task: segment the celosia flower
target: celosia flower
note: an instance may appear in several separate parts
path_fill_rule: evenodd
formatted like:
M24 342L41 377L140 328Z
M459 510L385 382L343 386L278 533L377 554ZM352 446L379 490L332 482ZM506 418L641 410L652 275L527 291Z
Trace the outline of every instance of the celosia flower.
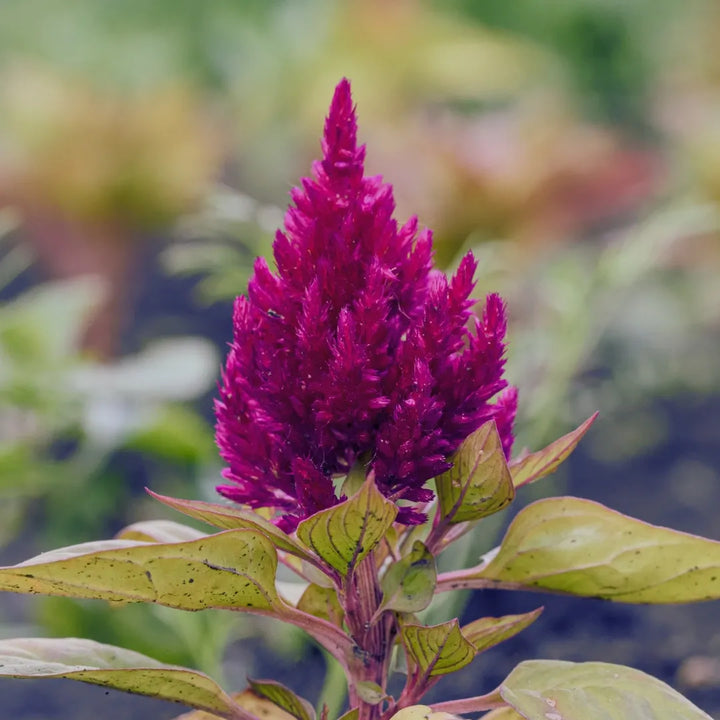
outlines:
M323 160L313 164L314 179L306 179L291 194L293 202L274 241L275 273L263 259L257 259L247 296L238 297L234 309L234 336L216 403L218 447L229 466L222 474L231 483L217 488L223 496L252 507L271 507L279 512L278 524L290 531L303 518L340 501L332 480L360 461L386 497L424 503L434 496L425 483L450 467L448 458L466 437L490 418L495 418L506 454L510 453L517 392L509 388L493 405L491 401L507 384L503 377L506 322L503 302L498 295L488 295L480 318L474 318L474 333L469 330L476 263L471 253L464 257L452 279L432 268L432 240L430 231L420 230L415 217L400 228L392 217L394 209L393 189L380 178L364 176L365 146L357 146L355 113L347 79L337 86L326 122L322 144ZM410 505L402 505L397 520L410 524L422 522L425 516Z

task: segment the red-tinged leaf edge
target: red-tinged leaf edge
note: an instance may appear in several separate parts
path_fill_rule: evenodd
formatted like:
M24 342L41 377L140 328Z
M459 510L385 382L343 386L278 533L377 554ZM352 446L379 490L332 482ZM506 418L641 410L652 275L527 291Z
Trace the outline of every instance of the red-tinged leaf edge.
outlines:
M534 482L554 472L570 455L598 416L597 411L584 422L574 430L551 443L543 449L529 454L512 461L509 466L515 488L521 487Z

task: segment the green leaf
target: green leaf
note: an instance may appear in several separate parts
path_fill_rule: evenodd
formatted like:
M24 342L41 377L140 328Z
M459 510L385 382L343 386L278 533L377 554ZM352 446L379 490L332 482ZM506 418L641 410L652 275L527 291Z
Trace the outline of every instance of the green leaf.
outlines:
M247 529L258 531L264 535L279 549L312 563L318 561L298 543L272 523L256 513L239 507L201 501L176 498L161 495L147 490L150 495L164 504L188 516L224 530Z
M222 718L245 718L244 714L232 699L207 675L184 668L165 665L151 658L132 651L87 640L73 638L33 639L0 640L0 676L24 678L45 677L72 679L175 702L208 711Z
M434 712L429 706L423 705L415 705L403 708L392 716L390 720L454 720L456 716L443 712Z
M359 716L359 708L354 708L349 710L338 718L338 720L358 720Z
M238 706L250 714L244 720L293 720L293 716L282 709L269 700L256 694L252 690L248 689L240 693L235 693L231 696ZM200 710L182 714L171 720L216 720L219 716Z
M298 696L285 686L280 683L272 681L256 681L248 680L251 689L255 694L268 700L288 713L298 720L315 720L315 712L311 704L306 700Z
M189 464L198 463L214 458L217 451L213 440L212 431L205 420L198 414L179 404L161 406L153 413L152 422L134 430L125 443L125 447L138 452L153 455L173 462Z
M28 361L35 365L41 359L59 361L73 356L76 352L88 319L104 295L104 289L100 279L89 276L45 283L28 291L18 298L0 308L0 335L11 360Z
M433 598L437 575L434 557L422 542L415 541L409 554L392 564L387 570L381 581L383 597L379 610L392 610L411 613L418 612L426 608Z
M437 489L442 516L451 524L480 519L497 512L509 504L514 497L514 487L494 420L490 420L465 439L453 458L453 467L436 479Z
M188 610L211 608L248 609L263 612L283 607L275 589L275 576L277 561L275 549L265 536L248 530L235 530L204 537L194 541L168 544L155 544L126 540L115 540L83 544L48 552L15 566L0 568L0 590L121 601L143 601Z
M335 506L317 513L302 521L297 529L297 536L307 547L312 549L331 567L342 575L347 575L378 544L392 524L397 514L397 506L383 496L376 487L373 479L369 477L359 491L349 499Z
M378 705L388 696L378 684L370 681L363 681L356 683L355 688L358 696L366 703L372 705Z
M232 697L234 700L247 711L257 718L261 718L264 720L292 720L293 716L289 713L270 700L256 693L252 689L248 689Z
M457 574L467 579L472 577L583 596L599 597L627 603L669 603L692 602L720 598L720 542L652 525L611 510L596 502L569 497L540 500L523 509L512 522L494 558L479 571ZM488 584L464 583L464 588Z
M310 614L316 617L326 620L339 627L342 627L344 612L337 598L337 593L334 589L322 587L314 584L310 584L301 597L297 605L297 609Z
M522 631L536 620L542 612L542 607L528 613L504 616L499 618L489 617L480 618L463 627L461 631L465 638L472 643L478 653L482 652L506 640Z
M340 495L351 496L355 494L361 489L367 478L367 471L370 458L363 457L363 459L356 461L351 467L341 486Z
M189 541L198 539L208 535L191 527L167 520L154 520L134 523L120 531L116 536L117 539L132 540L154 543L165 543Z
M577 428L553 442L542 450L530 454L510 464L510 470L514 484L516 488L536 481L554 472L571 454L597 417L598 413L595 413Z
M405 625L401 628L402 640L408 654L414 661L423 675L431 677L450 673L460 669L472 661L476 654L474 646L464 637L460 630L457 619L452 620L435 626Z
M520 663L503 682L500 691L503 699L528 720L712 720L709 716L666 684L640 671L623 666L597 662L576 663L550 660L534 660Z
M392 716L390 720L427 720L433 710L429 706L423 705L414 705L403 708Z

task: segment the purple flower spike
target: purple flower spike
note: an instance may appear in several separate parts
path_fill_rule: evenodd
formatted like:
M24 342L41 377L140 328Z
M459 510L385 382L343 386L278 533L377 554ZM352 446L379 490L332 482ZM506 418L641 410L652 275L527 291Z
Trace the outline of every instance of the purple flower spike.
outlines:
M246 297L236 298L233 338L216 403L217 443L228 466L222 474L230 483L217 488L223 496L251 507L275 508L278 524L289 532L304 518L339 501L333 481L359 461L372 473L379 489L390 499L424 503L434 496L424 483L449 468L448 458L466 437L489 419L495 418L507 456L511 451L517 392L509 387L494 404L490 401L508 385L503 378L506 322L504 303L497 295L488 295L482 315L469 331L476 260L468 253L451 279L432 267L432 237L428 230L419 231L416 217L399 228L392 216L395 206L391 186L364 174L365 147L356 145L357 123L348 80L336 86L322 141L323 160L313 164L314 179L306 179L291 193L292 203L274 243L275 274L258 258ZM404 503L397 519L407 524L423 523L425 516Z

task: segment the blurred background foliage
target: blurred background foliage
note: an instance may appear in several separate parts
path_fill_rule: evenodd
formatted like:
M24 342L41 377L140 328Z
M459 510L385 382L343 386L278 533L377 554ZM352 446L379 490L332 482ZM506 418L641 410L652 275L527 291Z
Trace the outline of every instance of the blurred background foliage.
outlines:
M485 2L481 0L154 0L71 0L60 7L51 0L6 0L0 6L0 537L6 563L26 558L32 551L88 540L137 520L164 514L143 496L142 487L209 499L220 468L212 440L212 393L230 331L231 298L244 291L255 254L268 254L292 185L309 170L332 89L342 75L351 78L371 172L381 172L395 187L400 220L414 213L435 232L437 262L449 269L469 247L481 258L478 294L497 289L507 298L511 314L509 377L521 390L518 446L538 447L599 409L602 415L586 446L600 461L625 460L663 446L669 431L661 402L714 396L720 392L720 241L720 3L715 0L636 0L630 3L602 0ZM2 606L3 634L18 622L44 625L44 632L87 635L218 672L226 637L244 636L252 629L234 622L211 634L207 617L133 608L131 617L111 609L47 600L23 608ZM295 642L263 630L272 643Z

